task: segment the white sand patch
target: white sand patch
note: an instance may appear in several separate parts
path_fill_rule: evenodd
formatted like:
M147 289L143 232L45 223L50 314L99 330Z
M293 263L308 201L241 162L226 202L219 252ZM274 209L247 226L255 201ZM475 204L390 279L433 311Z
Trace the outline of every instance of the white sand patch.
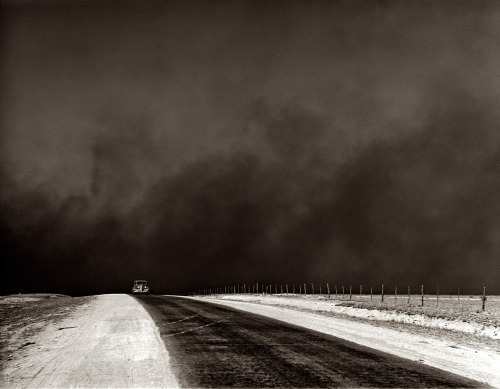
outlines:
M117 294L98 296L88 305L76 310L71 316L56 324L52 322L40 333L35 336L34 345L23 350L22 363L3 372L2 381L9 387L35 388L50 387L54 388L93 387L125 388L136 387L160 387L164 388L179 387L178 382L170 370L169 356L152 319L142 306L134 299L128 295Z
M334 336L405 358L417 361L500 388L500 354L490 349L477 349L449 340L432 339L421 335L381 327L366 323L340 318L332 317L280 307L260 304L260 296L229 296L228 299L197 298L201 300L227 306L272 318ZM307 304L308 310L325 307L320 301L302 301L298 300L297 304ZM236 297L244 301L229 301ZM363 314L367 315L377 315L371 311ZM288 304L294 304L290 300ZM284 299L280 299L282 304Z

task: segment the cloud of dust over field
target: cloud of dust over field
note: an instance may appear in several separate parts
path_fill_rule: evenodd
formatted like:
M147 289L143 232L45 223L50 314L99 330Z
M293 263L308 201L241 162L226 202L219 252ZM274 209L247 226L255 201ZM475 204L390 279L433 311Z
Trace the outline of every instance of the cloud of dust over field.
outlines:
M0 84L2 92L0 247L2 258L2 293L37 291L96 293L130 290L132 279L148 278L155 292L175 293L199 288L248 283L304 283L436 285L445 293L461 286L463 293L481 293L483 284L491 293L500 293L495 282L500 274L500 141L498 104L500 81L500 11L496 2L316 2L310 5L302 2L50 2L4 2L2 14L2 61Z

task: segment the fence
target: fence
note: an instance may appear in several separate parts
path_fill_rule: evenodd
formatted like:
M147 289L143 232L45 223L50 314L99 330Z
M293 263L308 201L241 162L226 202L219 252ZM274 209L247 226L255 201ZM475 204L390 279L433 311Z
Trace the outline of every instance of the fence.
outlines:
M254 283L250 284L238 284L214 288L201 289L189 293L189 295L220 295L243 294L277 295L284 296L304 296L313 295L324 298L346 301L362 301L366 302L368 298L371 303L380 298L381 303L387 302L388 297L384 283L380 288L380 294L374 294L373 286L369 286L370 293L363 293L363 285L359 284L359 294L353 294L353 286L349 284L349 291L347 296L344 285L334 285L333 289L330 289L330 284L326 282L325 289L322 283L317 284L311 283L309 289L307 283L299 284L271 284ZM398 297L400 301L399 304L412 304L416 301L422 307L427 304L433 304L435 299L435 306L438 307L440 303L440 297L439 286L436 286L435 292L427 293L423 285L420 286L418 295L411 294L411 288L408 284L406 294L398 294L398 287L394 286L393 302L398 303ZM486 294L486 287L483 287L479 300L481 303L481 310L485 312L487 299ZM456 296L446 295L446 300L452 298L461 303L461 288L458 286Z

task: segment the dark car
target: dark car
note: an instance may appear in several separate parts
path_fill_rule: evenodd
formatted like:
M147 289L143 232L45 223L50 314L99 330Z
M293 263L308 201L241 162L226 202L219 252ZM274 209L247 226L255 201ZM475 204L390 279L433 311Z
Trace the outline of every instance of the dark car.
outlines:
M148 284L146 280L135 280L134 283L132 290L132 293L135 294L149 294L149 288Z

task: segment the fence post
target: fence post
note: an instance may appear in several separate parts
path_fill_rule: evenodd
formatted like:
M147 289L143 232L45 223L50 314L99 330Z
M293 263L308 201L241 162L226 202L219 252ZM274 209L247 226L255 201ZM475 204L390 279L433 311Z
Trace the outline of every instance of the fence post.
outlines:
M371 285L370 287L370 292L371 302L373 299L373 289Z
M411 293L410 292L410 287L408 284L408 304L410 304Z
M382 284L381 293L381 300L383 303L384 299L384 284Z
M319 288L319 293L321 296L322 292L322 283L320 283Z
M424 285L421 285L421 305L423 308L424 304Z
M330 293L329 284L328 283L326 284L327 288L328 298L330 299L331 298Z
M283 286L281 283L280 288L281 294L283 294Z
M458 301L460 301L460 287L459 285L457 293L458 297Z
M483 287L482 305L482 311L485 311L485 302L487 298L486 297L485 289L487 288Z
M312 288L312 293L314 296L314 285L315 284L311 283L311 288L312 286L311 290Z
M342 299L344 300L345 296L344 286L342 284L342 295L343 295Z
M300 296L302 293L302 287L300 283L299 285L299 292Z
M307 295L307 292L306 285L304 282L304 294Z
M439 287L437 284L436 297L436 306L438 306L439 300Z
M360 288L360 292L359 290L360 297L362 294L363 286L361 283Z
M352 300L352 285L350 285L350 300Z
M337 285L335 285L335 291L336 299L338 299L338 296Z
M288 284L286 284L286 293L287 297L289 292L288 291Z
M293 294L295 294L295 284L293 284Z
M397 304L397 284L395 287L395 300Z

